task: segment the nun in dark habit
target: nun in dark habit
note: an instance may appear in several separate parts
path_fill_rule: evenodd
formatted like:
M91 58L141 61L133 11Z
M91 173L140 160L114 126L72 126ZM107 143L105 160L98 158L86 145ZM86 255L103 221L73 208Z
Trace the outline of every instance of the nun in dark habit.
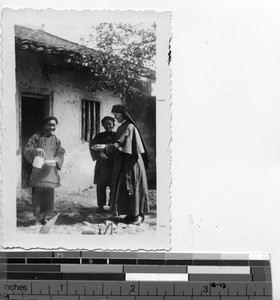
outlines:
M126 223L131 223L138 224L144 220L144 205L146 208L148 201L148 189L146 173L145 169L147 168L148 160L147 151L144 142L135 122L128 109L125 105L114 105L111 112L116 120L120 125L117 130L114 143L105 145L106 144L98 144L94 146L95 150L104 151L105 154L109 156L114 155L115 159L112 177L110 205L113 215L117 216L122 215L127 215L123 220Z

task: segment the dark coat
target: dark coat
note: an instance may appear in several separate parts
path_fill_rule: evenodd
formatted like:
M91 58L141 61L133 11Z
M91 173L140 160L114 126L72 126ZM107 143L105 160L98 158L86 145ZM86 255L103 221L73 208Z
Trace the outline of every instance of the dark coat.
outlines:
M110 186L111 184L112 173L114 164L114 158L110 157L110 156L106 159L102 159L100 156L100 152L95 150L91 149L92 146L98 144L105 144L112 143L115 138L116 132L106 132L106 131L96 135L92 141L90 141L89 146L92 159L96 162L94 176L94 184Z

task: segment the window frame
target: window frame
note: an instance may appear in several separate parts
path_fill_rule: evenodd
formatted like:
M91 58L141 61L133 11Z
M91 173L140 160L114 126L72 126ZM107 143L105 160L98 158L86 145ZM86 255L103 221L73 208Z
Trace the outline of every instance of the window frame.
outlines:
M90 142L94 137L94 136L100 132L100 102L95 100L83 99L81 101L81 138L83 142Z

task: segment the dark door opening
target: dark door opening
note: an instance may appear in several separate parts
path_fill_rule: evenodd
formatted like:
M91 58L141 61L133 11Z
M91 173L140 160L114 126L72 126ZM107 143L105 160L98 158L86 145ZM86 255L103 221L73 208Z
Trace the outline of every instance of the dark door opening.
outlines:
M33 95L29 96L30 95L24 95L21 99L21 141L22 149L30 137L35 133L42 129L42 122L45 117L50 114L50 96ZM29 177L31 170L31 166L25 159L22 152L22 185L21 183L22 188L26 188L28 183Z

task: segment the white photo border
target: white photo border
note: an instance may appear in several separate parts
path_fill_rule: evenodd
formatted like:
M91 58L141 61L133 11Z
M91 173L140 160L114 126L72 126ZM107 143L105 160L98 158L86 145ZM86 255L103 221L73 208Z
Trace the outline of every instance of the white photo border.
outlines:
M109 11L87 10L83 11L71 10L66 11L68 15L88 13L105 15L107 20L113 18L143 18L144 15L154 19L157 25L157 54L156 71L157 75L156 84L156 118L157 174L157 229L155 235L147 236L143 239L140 235L80 235L42 234L18 233L16 225L16 191L17 175L15 170L17 169L16 148L17 121L15 96L16 92L14 26L19 20L23 20L28 13L29 19L32 14L45 13L51 14L58 10L48 9L41 10L29 9L14 10L6 7L2 12L1 24L2 28L2 97L0 113L2 122L0 135L1 139L1 170L0 179L2 217L1 243L4 249L54 249L77 250L96 250L100 249L115 250L170 250L170 186L171 182L170 167L170 150L171 130L170 126L171 114L170 110L171 98L170 86L171 78L171 72L168 62L168 55L171 36L170 24L171 12L140 11ZM65 13L65 9L60 11Z

